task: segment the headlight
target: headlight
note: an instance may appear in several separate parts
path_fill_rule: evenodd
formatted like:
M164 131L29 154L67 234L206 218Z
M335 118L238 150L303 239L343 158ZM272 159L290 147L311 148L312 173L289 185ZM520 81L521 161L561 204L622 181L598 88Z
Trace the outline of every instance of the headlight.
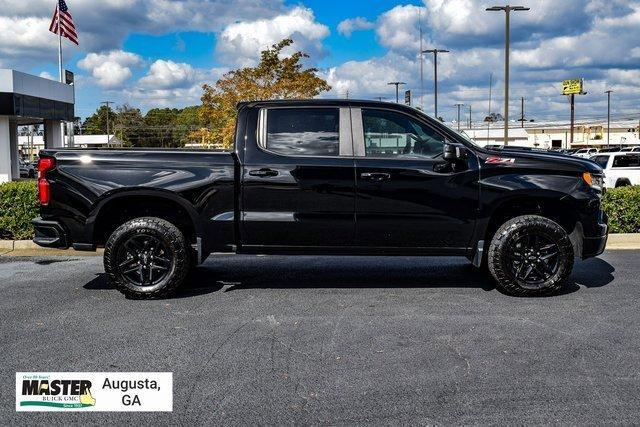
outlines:
M604 177L602 176L597 176L592 174L588 172L583 172L583 176L582 174L583 179L589 186L593 188L601 191L603 187L604 181Z

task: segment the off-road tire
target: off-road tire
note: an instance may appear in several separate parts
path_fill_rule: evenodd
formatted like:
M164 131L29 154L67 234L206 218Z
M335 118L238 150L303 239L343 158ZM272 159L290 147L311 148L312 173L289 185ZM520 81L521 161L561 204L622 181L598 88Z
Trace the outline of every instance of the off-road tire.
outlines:
M123 224L112 233L105 246L104 257L104 266L108 282L126 296L133 299L153 299L166 297L173 293L177 288L181 286L190 270L191 262L191 250L183 233L173 224L165 220L154 217L140 217L129 221ZM131 237L144 237L146 236L160 242L166 249L166 258L170 260L170 266L167 270L166 277L162 277L158 283L146 286L137 286L127 279L119 268L119 260L125 245Z
M513 218L504 223L495 233L490 244L488 254L488 264L489 270L496 282L497 290L509 295L528 297L552 295L558 293L563 287L567 278L571 273L574 261L573 247L567 233L559 224L545 217L534 215L526 215ZM544 271L549 275L548 279L541 278L541 283L534 286L521 279L518 275L519 269L514 273L513 268L520 268L520 263L513 261L515 243L526 236L540 236L536 238L552 242L557 253L552 274L549 269ZM537 272L539 264L534 261L527 260L524 267L529 272L529 265L534 264Z

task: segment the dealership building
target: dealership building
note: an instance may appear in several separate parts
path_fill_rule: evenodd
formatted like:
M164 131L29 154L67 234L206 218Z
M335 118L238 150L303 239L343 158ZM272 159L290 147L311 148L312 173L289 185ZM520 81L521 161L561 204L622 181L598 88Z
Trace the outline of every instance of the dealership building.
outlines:
M34 125L43 125L44 130L43 141L44 147L49 148L62 147L64 143L62 123L72 122L74 118L74 86L9 69L0 69L0 183L19 178L19 142L18 131L19 127Z

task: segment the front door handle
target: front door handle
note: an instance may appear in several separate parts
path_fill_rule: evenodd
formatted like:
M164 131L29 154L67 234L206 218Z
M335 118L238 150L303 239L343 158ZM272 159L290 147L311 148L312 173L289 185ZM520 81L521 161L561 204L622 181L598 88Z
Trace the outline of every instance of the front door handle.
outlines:
M251 170L249 171L249 175L253 176L262 177L270 177L277 176L279 171L267 168L263 168L261 169L255 170Z
M360 177L364 179L368 179L374 181L384 181L389 180L392 176L388 173L374 172L364 172L360 174Z

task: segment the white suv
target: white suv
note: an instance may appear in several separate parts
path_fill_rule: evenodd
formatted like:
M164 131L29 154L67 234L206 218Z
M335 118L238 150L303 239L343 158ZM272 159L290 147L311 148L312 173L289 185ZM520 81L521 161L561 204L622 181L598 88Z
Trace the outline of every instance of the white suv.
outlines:
M601 153L591 157L590 160L600 165L604 170L605 175L604 184L605 188L612 188L630 185L640 185L640 153L632 152L628 152L624 153L620 152L612 153Z
M598 153L598 149L594 148L583 148L578 150L574 153L571 155L583 158L587 158L587 159L597 154Z

